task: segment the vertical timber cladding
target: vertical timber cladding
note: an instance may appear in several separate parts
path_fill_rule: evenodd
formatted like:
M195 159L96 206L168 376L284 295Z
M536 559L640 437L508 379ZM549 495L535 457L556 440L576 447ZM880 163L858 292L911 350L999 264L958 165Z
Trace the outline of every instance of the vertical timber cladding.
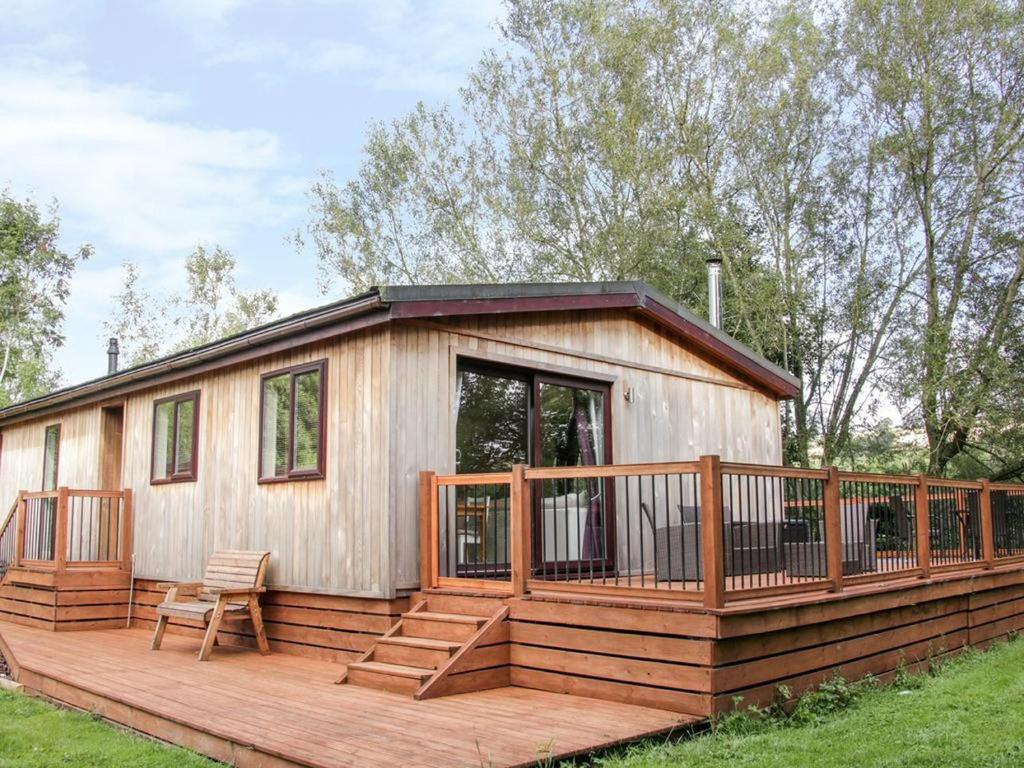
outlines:
M768 704L776 698L781 684L797 695L839 674L851 681L871 675L888 680L901 666L914 673L968 646L982 647L1024 629L1024 571L1003 569L994 572L950 575L924 583L909 581L899 585L876 585L857 594L780 597L769 607L732 608L714 616L699 609L579 600L566 597L532 597L510 600L510 681L515 685L626 702L704 716L730 711L741 696L742 706Z
M45 430L48 425L61 424L58 466L58 485L76 488L98 488L100 463L98 458L101 410L99 406L84 406L3 427L3 444L0 453L0 518L4 518L20 490L33 491L42 490L42 480Z
M611 382L613 457L615 463L697 459L701 454L720 454L724 460L780 465L782 457L779 412L776 398L764 394L701 357L667 333L625 310L494 315L449 319L444 323L408 321L392 327L391 487L398 588L418 587L418 476L420 471L454 472L455 357L472 356L539 369L555 369L585 378L589 374ZM626 387L631 390L633 401L625 400Z
M273 651L290 653L342 663L354 660L395 623L409 606L408 596L391 599L361 598L277 590L271 589L261 599L264 624ZM156 607L164 598L165 592L157 589L156 580L136 579L132 611L132 626L152 630L156 623ZM247 620L222 623L218 637L220 643L256 648L251 622ZM173 617L168 624L167 632L195 637L197 653L205 629L200 622Z
M375 328L266 357L129 395L126 408L125 485L135 489L135 536L136 576L150 581L197 580L202 577L208 556L216 549L271 550L268 587L286 590L323 592L381 599L395 594L390 565L390 519L387 513L389 424L389 328ZM260 374L326 359L325 478L258 484ZM153 409L155 399L190 390L200 390L197 480L159 485L150 485Z

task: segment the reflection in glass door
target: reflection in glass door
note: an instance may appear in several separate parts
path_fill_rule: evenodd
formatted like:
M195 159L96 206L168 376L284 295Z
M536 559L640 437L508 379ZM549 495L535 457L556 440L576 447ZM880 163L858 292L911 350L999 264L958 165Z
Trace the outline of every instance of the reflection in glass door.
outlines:
M505 472L514 464L529 462L529 431L530 389L528 376L484 367L460 367L457 372L455 397L456 419L456 473L461 474ZM450 532L441 546L447 550L441 560L448 574L466 578L501 578L509 572L509 486L494 484L473 484L451 487L439 511L445 516L444 529Z
M598 478L575 478L543 481L535 515L535 553L543 571L567 576L603 570L607 564L613 533L610 489L611 481ZM572 467L601 465L608 461L608 390L606 386L538 376L535 380L537 450L534 457L534 465Z
M461 475L509 471L514 464L572 467L600 465L610 461L610 406L609 385L460 360L455 380L455 471ZM540 571L557 575L604 571L613 548L614 513L609 492L612 480L582 478L537 482L533 491L533 559ZM469 477L467 485L451 486L439 501L441 574L478 578L501 578L509 571L509 501L507 485L474 484Z

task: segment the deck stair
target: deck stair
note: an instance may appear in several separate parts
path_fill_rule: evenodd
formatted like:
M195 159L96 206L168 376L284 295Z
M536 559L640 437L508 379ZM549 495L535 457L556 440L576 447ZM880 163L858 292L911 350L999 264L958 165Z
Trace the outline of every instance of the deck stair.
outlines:
M509 610L502 601L488 598L452 600L442 595L423 595L410 610L359 658L349 664L338 682L413 696L418 699L431 698L455 691L479 690L501 684L502 674L492 671L502 665L491 666L489 675L481 675L478 668L501 658L502 649L507 654L507 626L503 623Z

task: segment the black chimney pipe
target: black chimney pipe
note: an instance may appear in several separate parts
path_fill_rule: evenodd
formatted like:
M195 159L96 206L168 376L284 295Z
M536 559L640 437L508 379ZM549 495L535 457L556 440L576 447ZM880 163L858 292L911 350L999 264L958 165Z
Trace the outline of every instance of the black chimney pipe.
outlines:
M109 340L107 353L108 359L108 375L116 373L118 369L118 362L119 350L118 339L112 336Z

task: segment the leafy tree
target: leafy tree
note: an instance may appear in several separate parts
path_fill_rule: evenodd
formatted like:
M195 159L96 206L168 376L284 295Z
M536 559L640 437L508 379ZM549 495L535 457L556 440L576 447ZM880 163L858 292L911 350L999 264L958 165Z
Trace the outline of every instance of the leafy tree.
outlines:
M70 288L70 280L78 263L92 255L92 248L85 244L69 255L58 247L59 221L55 202L45 214L30 200L18 201L6 190L0 190L0 407L41 395L57 386L59 375L52 365L52 353L64 343L63 329L64 311Z
M104 323L107 333L118 338L129 365L136 366L163 355L205 344L243 331L272 319L277 314L278 300L273 290L245 292L238 289L235 280L236 261L232 254L218 245L211 249L199 244L185 261L186 287L183 292L156 297L140 286L138 265L125 263L121 290L114 298L115 305L113 319Z
M461 123L448 107L418 109L389 125L373 126L359 175L340 187L326 174L314 186L310 226L325 280L359 288L382 282L645 279L699 312L706 307L704 260L713 254L724 261L725 329L804 380L803 393L789 407L785 419L786 458L793 463L834 462L843 457L858 425L874 419L881 400L895 395L915 408L930 440L933 471L940 472L971 443L981 446L1006 423L1010 366L1021 275L1021 127L1019 6L1003 0L852 0L826 7L809 0L784 0L754 9L735 0L512 0L502 29L506 51L485 53L461 93Z
M922 3L911 0L856 0L850 22L857 39L857 68L885 131L883 144L894 171L912 199L913 225L904 234L909 246L922 250L924 266L918 289L922 311L918 320L907 324L903 340L906 359L898 392L915 401L930 446L929 470L940 475L965 450L1004 385L1017 378L1007 365L1010 336L1021 319L1021 281L1024 276L1024 237L1021 232L1024 116L1024 5L996 0L950 0Z

